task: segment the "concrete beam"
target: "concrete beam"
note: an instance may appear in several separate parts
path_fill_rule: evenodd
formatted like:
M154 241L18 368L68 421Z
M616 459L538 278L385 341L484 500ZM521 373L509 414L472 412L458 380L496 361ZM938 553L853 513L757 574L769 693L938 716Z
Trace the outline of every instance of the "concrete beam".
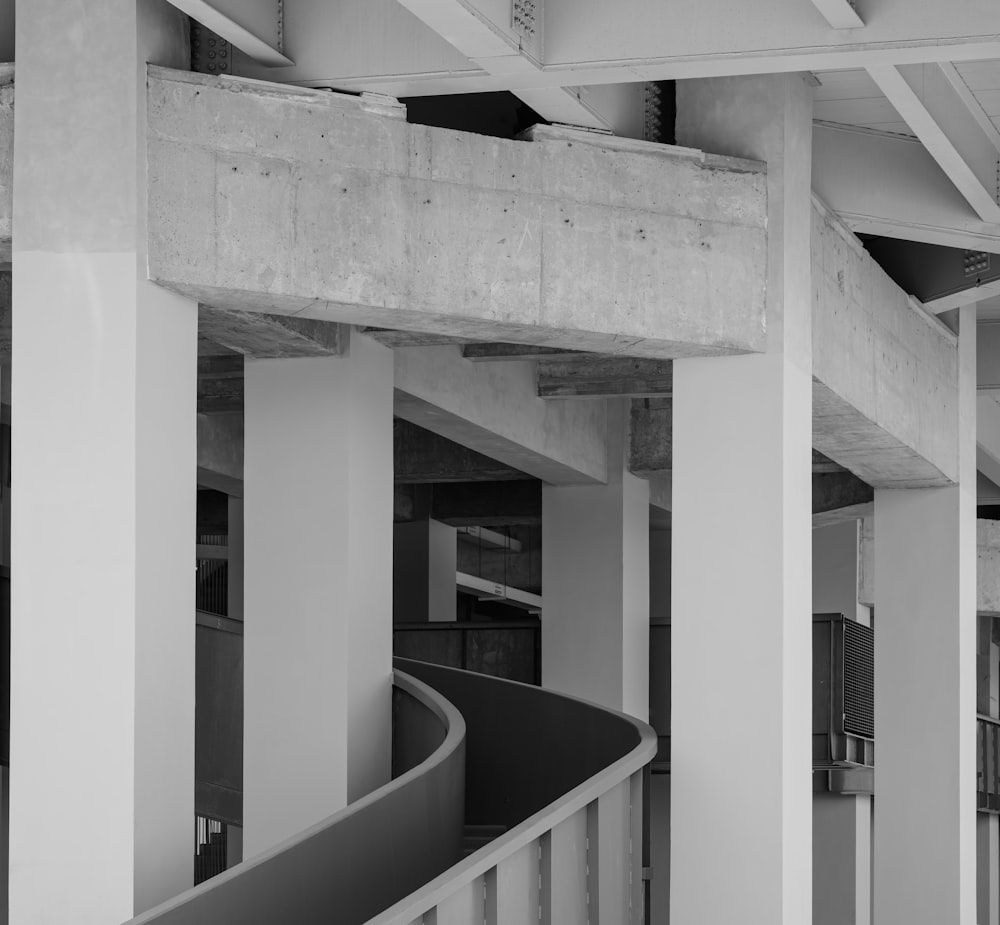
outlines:
M458 347L434 347L426 348L402 348L395 351L395 414L402 418L536 478L558 484L596 483L606 480L605 409L600 403L580 402L549 403L537 398L533 363L474 364L463 361Z
M762 164L677 148L554 127L537 127L530 142L491 138L406 123L401 110L372 100L149 68L149 270L152 280L216 308L263 312L451 335L663 358L759 351L764 346L765 185Z
M815 448L874 487L926 487L950 484L957 476L957 339L945 326L902 292L870 257L854 236L819 202L813 213L812 250L812 277L816 297L813 314L813 441Z
M415 331L406 331L373 327L361 327L358 332L385 346L390 347L437 346L460 343L466 343L463 339L440 334Z
M854 232L875 234L951 247L1000 253L1000 225L982 221L920 142L903 136L840 125L824 123L814 125L813 160L813 190Z
M204 487L214 488L241 497L243 493L243 459L244 439L243 414L229 414L197 415L197 460L198 484Z
M633 474L650 480L667 476L672 472L672 441L673 417L672 398L635 399L631 403L629 429L629 457L628 468Z
M813 4L833 29L851 29L863 27L864 23L850 0L812 0Z
M618 396L647 397L671 395L673 386L672 361L655 359L594 357L584 360L578 359L567 361L539 359L537 369L538 396L549 399L584 398L602 398Z
M432 483L486 481L490 482L531 478L526 474L400 418L396 418L393 423L394 477L395 483Z
M511 360L524 360L557 357L562 360L590 357L589 353L542 345L528 345L504 343L470 343L462 347L462 357L475 362L499 362Z
M851 520L856 520L872 514L874 507L874 488L849 472L825 473L813 472L812 479L812 493L813 527L827 526Z
M299 357L341 355L344 350L345 333L342 326L326 321L236 310L223 310L204 305L199 305L199 335L240 354L257 358Z
M434 519L453 526L490 526L537 525L541 524L542 502L541 482L536 480L526 481L509 481L493 483L452 483L435 486L431 503L431 515Z
M200 356L198 360L198 414L242 414L244 407L244 356L237 354L225 356Z

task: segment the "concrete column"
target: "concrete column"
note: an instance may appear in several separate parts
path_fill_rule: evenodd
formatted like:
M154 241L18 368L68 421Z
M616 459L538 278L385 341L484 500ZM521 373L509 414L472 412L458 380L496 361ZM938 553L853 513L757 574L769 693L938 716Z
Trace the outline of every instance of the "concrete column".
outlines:
M389 779L391 742L392 444L393 370L392 351L354 333L346 356L322 358L247 360L245 372L244 544L245 598L244 856L249 858L346 805Z
M455 528L429 518L410 522L393 524L393 618L395 622L455 622L456 615L457 532Z
M976 815L975 800L976 624L975 305L961 309L959 353L959 485L947 488L875 490L875 723L877 739L877 787L874 848L875 921L881 923L973 925L976 919Z
M628 401L618 399L607 402L608 480L607 485L569 486L543 485L542 528L543 563L542 664L543 686L621 710L645 720L648 716L649 572L649 484L626 471Z
M22 923L122 921L192 885L194 701L194 584L197 307L145 281L145 62L186 66L186 19L166 2L125 0L69 6L57 0L20 0L17 4L17 104L15 110L13 284L13 403L17 438L12 452L18 492L12 507L12 718L10 919Z
M671 924L680 925L747 920L796 925L811 919L811 498L811 302L810 251L811 92L800 76L787 76L678 81L677 142L717 153L765 159L768 163L767 352L763 355L675 361L674 368L673 453L671 812Z

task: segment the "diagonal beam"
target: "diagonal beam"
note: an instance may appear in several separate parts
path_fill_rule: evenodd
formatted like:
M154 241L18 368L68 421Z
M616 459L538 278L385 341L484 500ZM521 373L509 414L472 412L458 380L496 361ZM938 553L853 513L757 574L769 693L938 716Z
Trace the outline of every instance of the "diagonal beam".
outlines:
M833 29L851 29L863 27L864 23L858 14L853 3L848 0L812 0L813 4Z
M171 0L173 5L241 50L257 63L266 67L283 67L295 64L282 52L282 0L175 0Z
M468 0L399 0L400 4L488 74L503 77L517 76L531 80L541 70L542 38L542 0L530 3L531 13L515 11L508 22L495 22L479 5ZM641 137L644 107L641 85L623 85L592 93L585 88L569 86L527 86L512 92L548 121L616 131L620 134Z
M1000 224L982 221L918 140L899 135L819 122L813 131L813 187L815 192L854 232L875 234L957 248L1000 253Z
M1000 206L997 201L997 149L986 135L944 71L938 65L927 64L899 67L888 65L869 66L868 72L916 135L983 221L994 223L1000 222Z

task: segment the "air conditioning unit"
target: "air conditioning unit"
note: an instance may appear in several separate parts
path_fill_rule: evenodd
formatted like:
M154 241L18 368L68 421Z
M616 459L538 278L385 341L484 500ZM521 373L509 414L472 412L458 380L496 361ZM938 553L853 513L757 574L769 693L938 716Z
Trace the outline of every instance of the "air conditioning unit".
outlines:
M813 614L813 769L874 767L874 641L872 628L839 614Z

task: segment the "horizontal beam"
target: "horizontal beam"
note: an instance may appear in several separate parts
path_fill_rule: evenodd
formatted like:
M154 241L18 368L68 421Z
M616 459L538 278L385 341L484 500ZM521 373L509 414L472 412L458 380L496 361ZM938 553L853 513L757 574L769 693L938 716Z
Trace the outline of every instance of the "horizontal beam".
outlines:
M390 347L436 346L465 343L463 339L431 332L397 330L373 327L361 327L358 332L385 346Z
M568 362L544 359L539 360L537 368L538 396L549 399L584 398L602 398L618 396L652 397L672 394L672 361L630 358L592 357L586 360L576 359Z
M967 201L983 222L1000 223L1000 205L997 201L997 187L998 151L982 129L946 74L935 63L900 67L889 65L869 66L868 72L896 110Z
M812 497L813 527L826 526L868 516L873 513L874 489L869 485L849 472L826 473L813 472L812 479Z
M236 354L225 356L200 356L198 362L198 376L197 405L199 414L242 413L244 409L244 356Z
M592 354L562 348L542 345L528 345L504 343L470 343L462 347L462 357L473 362L498 362L514 360L525 360L557 357L563 360L588 357Z
M875 234L950 247L1000 253L1000 224L985 222L980 219L919 141L898 135L824 123L815 125L813 135L813 187L815 192L854 232Z
M388 93L397 97L629 83L741 74L833 70L888 63L896 65L933 61L967 61L1000 57L1000 12L992 5L972 0L925 4L915 17L911 0L881 0L864 29L834 29L803 0L746 0L738 4L717 0L682 7L657 0L544 0L544 63L540 69L493 71L473 61L398 4L371 0L339 0L337 4L300 0L285 0L288 48L295 48L296 66L280 71L280 79L304 85ZM269 71L250 66L242 74L269 79ZM475 8L502 9L483 0Z
M199 336L237 353L256 358L281 358L342 355L344 349L344 331L341 325L325 321L235 310L225 310L199 305Z
M664 358L758 351L764 347L765 193L763 165L674 147L540 126L530 141L509 141L406 123L399 110L367 99L274 87L153 68L149 71L149 270L152 280L217 309L262 312L474 338Z
M429 483L514 480L530 478L526 474L398 417L393 423L394 477L396 483Z
M837 29L852 29L864 27L864 22L858 14L853 3L848 0L812 0L813 4L832 28Z
M462 360L458 346L456 347L402 348L395 351L395 415L531 476L557 484L598 483L606 479L606 419L604 405L585 402L549 403L537 398L533 363L472 364Z
M473 526L477 525L494 527L524 525L539 525L541 521L541 482L536 480L496 482L447 483L434 486L429 512L424 510L424 501L418 485L396 485L394 493L394 520L407 521L427 516L451 526Z
M814 205L812 226L813 334L813 447L876 488L932 487L951 484L957 477L958 458L957 427L958 353L956 336L897 287L848 230L819 202Z

